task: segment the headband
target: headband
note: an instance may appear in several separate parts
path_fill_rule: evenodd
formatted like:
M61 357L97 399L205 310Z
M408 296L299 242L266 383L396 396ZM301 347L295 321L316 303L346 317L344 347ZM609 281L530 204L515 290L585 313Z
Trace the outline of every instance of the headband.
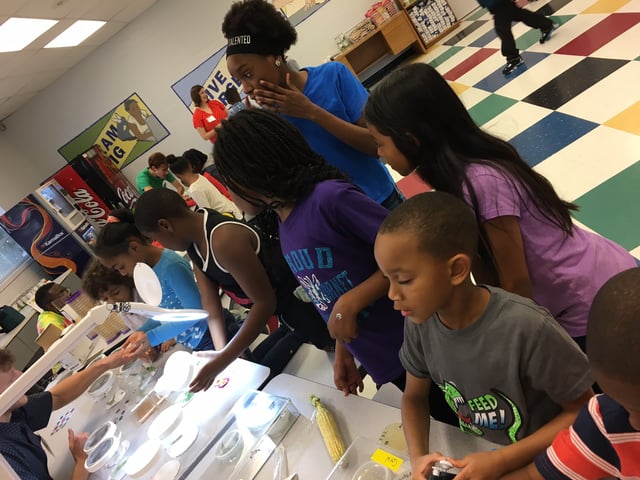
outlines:
M248 34L242 34L228 38L226 54L227 57L236 54L243 54L278 55L282 55L284 52L282 47L276 46L274 41L258 35Z

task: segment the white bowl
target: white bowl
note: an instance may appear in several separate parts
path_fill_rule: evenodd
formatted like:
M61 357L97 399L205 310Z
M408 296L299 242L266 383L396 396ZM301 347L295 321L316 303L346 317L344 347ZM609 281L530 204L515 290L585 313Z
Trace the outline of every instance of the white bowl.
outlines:
M231 463L236 461L242 454L244 443L241 432L235 428L226 432L214 447L214 455L217 460L224 463Z
M149 440L140 446L129 458L124 466L124 472L133 478L142 478L151 473L157 466L158 469L161 465L159 463L162 457L162 451L161 444L155 440Z
M357 471L353 474L352 480L391 480L391 471L387 468L375 462L371 461L360 466Z
M91 433L87 439L83 448L85 453L89 453L97 447L100 442L107 438L116 436L117 429L116 425L112 421L108 421L98 428Z

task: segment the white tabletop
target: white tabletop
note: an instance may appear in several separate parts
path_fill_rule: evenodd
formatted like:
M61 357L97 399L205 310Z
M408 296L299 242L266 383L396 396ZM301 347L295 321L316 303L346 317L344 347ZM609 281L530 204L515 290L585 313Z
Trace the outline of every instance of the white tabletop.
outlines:
M388 425L401 422L400 409L353 395L345 397L342 392L330 387L282 373L273 379L263 388L266 392L291 399L302 416L293 426L282 442L286 450L289 473L298 473L300 480L315 480L327 477L334 465L325 449L321 436L316 426L310 420L314 410L309 398L313 393L331 410L335 417L344 441L347 446L359 436L377 440ZM454 427L432 420L431 424L430 445L432 450L456 457L460 457L475 451L490 450L497 446L466 434ZM262 480L272 480L275 462L273 456L265 465L256 478Z
M184 410L186 416L200 427L198 438L190 450L178 459L182 462L188 463L188 457L195 457L197 450L206 444L207 439L221 428L224 418L234 404L245 391L258 388L268 376L268 368L239 358L220 374L218 378L227 378L228 382L224 388L210 388L207 392L198 392ZM70 478L73 467L73 461L68 450L67 431L70 427L75 431L85 431L90 432L112 417L113 413L124 405L124 400L107 411L102 403L97 403L85 393L76 400L63 408L53 412L47 427L38 432L51 450L47 451L49 471L53 478ZM147 440L148 427L154 417L138 427L138 434L133 438L127 438L131 443L131 449ZM56 431L56 423L69 412L69 418L64 427ZM130 403L125 406L129 410L135 405Z

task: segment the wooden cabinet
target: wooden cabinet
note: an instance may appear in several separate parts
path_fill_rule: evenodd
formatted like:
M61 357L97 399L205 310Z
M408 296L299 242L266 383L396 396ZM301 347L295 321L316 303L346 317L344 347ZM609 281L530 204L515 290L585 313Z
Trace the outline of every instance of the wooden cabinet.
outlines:
M425 48L413 27L405 11L400 11L386 21L364 38L333 57L333 60L341 62L351 69L354 74L358 76L362 74L369 68L374 68L377 63L383 61L386 57L395 56L411 46L418 53L425 53Z

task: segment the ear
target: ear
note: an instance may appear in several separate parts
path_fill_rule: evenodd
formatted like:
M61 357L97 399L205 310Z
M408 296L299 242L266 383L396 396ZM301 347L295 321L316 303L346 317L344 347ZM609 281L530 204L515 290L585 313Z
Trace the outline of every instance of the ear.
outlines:
M174 229L172 223L167 219L158 219L157 224L158 228L163 231L169 233L173 233Z
M468 255L460 253L452 257L448 260L449 273L451 285L456 286L460 285L469 278L471 270L471 260Z
M133 254L136 253L136 252L140 246L140 242L136 239L131 239L129 242L128 248L128 252L129 254Z

